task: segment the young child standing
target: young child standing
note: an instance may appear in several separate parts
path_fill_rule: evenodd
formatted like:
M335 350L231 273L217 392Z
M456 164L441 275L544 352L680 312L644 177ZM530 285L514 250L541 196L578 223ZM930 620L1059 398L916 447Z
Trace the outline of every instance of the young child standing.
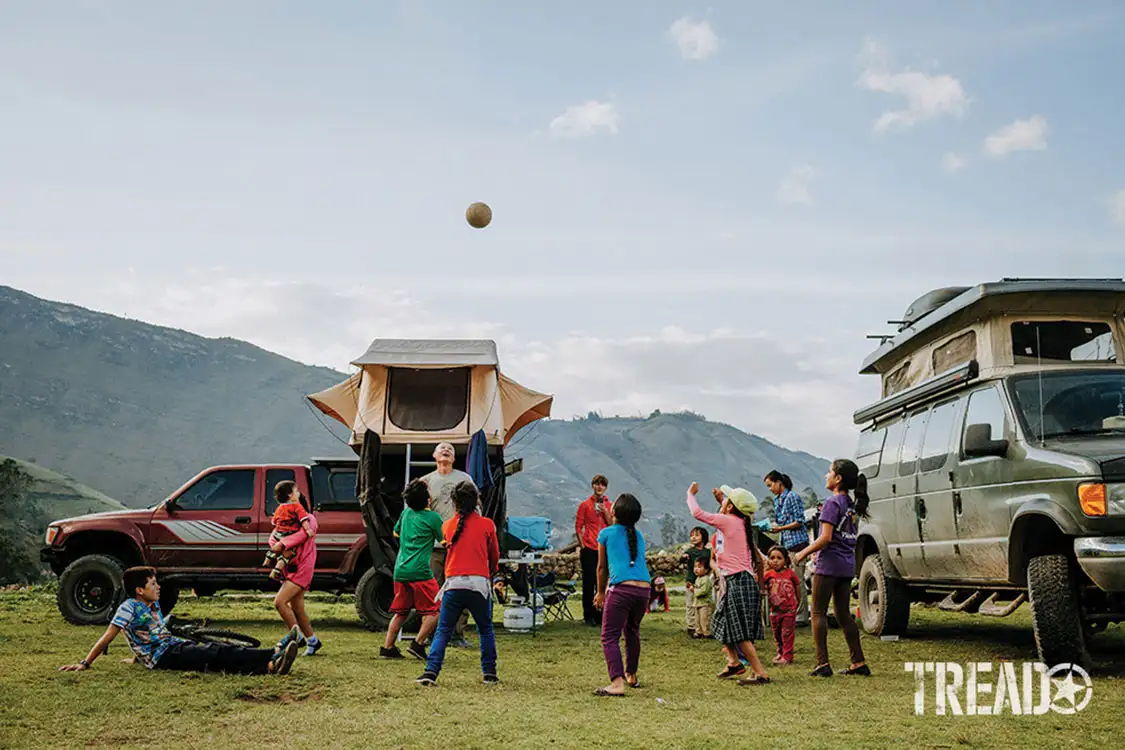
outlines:
M695 560L694 569L694 596L693 600L694 618L696 625L693 638L702 639L711 637L710 623L714 608L713 598L714 584L708 558L701 557Z
M271 547L284 538L294 534L302 529L301 518L306 515L303 507L300 503L300 494L295 483L287 480L278 483L275 487L274 493L277 505L272 516L273 530L269 538L270 551L266 554L262 567L273 567L268 578L281 582L284 578L284 570L297 554L300 547L289 548L280 553L274 552Z
M681 559L686 564L685 581L685 619L686 631L689 636L694 636L697 630L696 611L694 603L695 561L701 558L710 560L711 552L707 545L709 538L707 530L702 527L696 527L691 530L689 538L690 545Z
M441 602L437 631L430 649L425 670L415 681L428 687L435 684L443 664L445 652L463 611L467 610L471 613L479 635L483 681L487 684L498 684L496 640L492 622L491 580L499 569L499 547L495 523L478 512L479 493L472 481L464 481L454 486L451 495L457 513L444 523L443 531L446 542L445 580L437 594Z
M778 650L777 655L773 660L773 664L791 664L793 660L796 616L799 607L798 596L800 589L800 582L792 568L788 549L776 544L769 551L767 561L768 569L764 576L769 601L771 624Z
M436 627L440 607L435 600L439 591L430 563L433 546L443 538L442 520L439 514L429 509L430 495L426 483L419 478L410 482L403 494L405 506L394 528L394 536L399 539L399 549L393 573L394 597L390 610L393 616L388 628L384 645L380 650L380 657L391 659L404 658L395 644L404 623L413 608L422 618L422 624L416 637L407 648L409 654L424 661L428 658L424 645Z
M641 504L632 494L624 493L618 497L613 506L614 524L602 530L598 536L599 551L597 605L603 609L602 643L610 684L593 691L597 696L624 696L627 686L638 687L637 673L640 650L640 624L648 608L651 578L646 562L644 536L635 527L641 516ZM623 667L619 641L623 633L625 640L625 662Z

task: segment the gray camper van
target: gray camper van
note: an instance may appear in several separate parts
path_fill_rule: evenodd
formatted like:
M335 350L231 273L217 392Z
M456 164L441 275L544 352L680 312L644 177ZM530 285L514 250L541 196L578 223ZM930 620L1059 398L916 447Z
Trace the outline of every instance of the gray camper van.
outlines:
M882 399L854 413L854 422L862 427L855 458L870 483L870 518L860 526L856 560L862 627L871 634L900 634L906 631L912 602L935 602L944 610L1003 617L1029 601L1039 656L1047 665L1073 663L1088 666L1087 639L1125 617L1125 281L1093 279L1006 279L970 287L935 290L917 300L864 363L860 373L881 375Z

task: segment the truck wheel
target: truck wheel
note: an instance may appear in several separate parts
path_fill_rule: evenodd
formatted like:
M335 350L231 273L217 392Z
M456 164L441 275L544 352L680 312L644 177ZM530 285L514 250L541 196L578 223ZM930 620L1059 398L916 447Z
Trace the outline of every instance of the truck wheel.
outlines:
M118 605L124 598L122 578L124 568L120 561L107 555L95 555L82 556L67 566L59 578L57 605L60 612L67 621L76 625L104 624L110 621Z
M1034 635L1040 659L1049 668L1059 664L1070 663L1089 669L1089 660L1078 603L1077 589L1070 562L1066 555L1057 554L1035 557L1029 562L1027 570L1028 590Z
M373 568L369 568L360 578L355 591L356 610L360 619L367 628L372 631L382 631L386 629L391 619L389 608L393 599L393 582L391 578L380 574Z
M168 584L161 584L160 598L159 601L161 612L166 617L172 610L178 601L180 591L179 588Z
M906 632L910 615L910 601L908 588L903 581L889 577L878 553L867 556L862 564L858 581L858 595L861 623L865 632L874 635L901 635Z

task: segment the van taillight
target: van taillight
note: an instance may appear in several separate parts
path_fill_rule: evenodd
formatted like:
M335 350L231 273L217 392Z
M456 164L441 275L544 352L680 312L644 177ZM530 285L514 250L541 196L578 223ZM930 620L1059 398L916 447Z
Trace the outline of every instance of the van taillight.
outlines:
M1105 516L1107 511L1107 497L1106 486L1103 484L1084 484L1079 486L1078 493L1081 508L1087 516Z

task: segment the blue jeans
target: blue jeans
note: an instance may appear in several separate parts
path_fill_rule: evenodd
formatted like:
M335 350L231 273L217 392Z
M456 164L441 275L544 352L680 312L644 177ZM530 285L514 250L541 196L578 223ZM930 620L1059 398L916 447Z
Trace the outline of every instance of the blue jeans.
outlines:
M457 622L463 611L468 610L476 625L480 642L482 673L487 674L496 674L497 656L495 636L492 621L492 605L491 598L485 598L480 593L469 590L453 589L445 592L442 597L438 626L429 651L426 671L435 674L440 673L447 645L454 632Z

